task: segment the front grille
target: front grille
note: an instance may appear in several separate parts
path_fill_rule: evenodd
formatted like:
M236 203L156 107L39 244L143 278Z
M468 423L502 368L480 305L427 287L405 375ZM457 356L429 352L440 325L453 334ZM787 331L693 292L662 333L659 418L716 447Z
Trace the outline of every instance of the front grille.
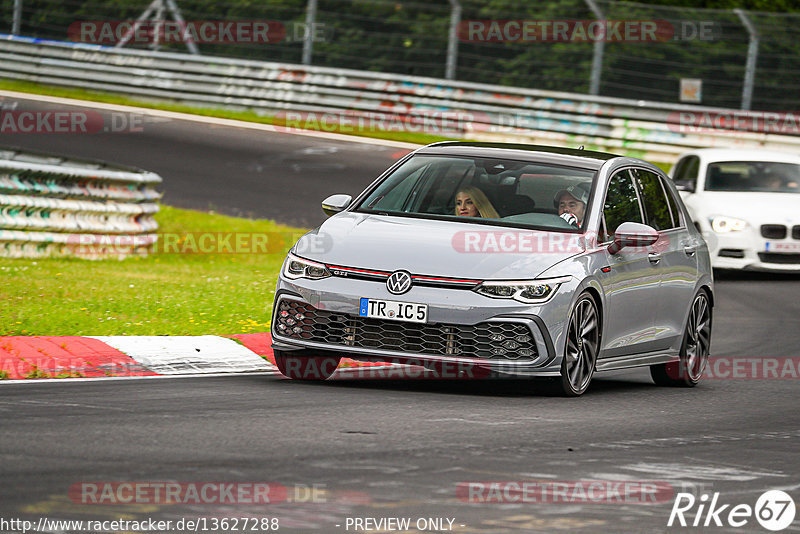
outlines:
M474 325L461 325L437 323L422 324L367 318L317 309L306 303L289 299L280 300L273 329L276 333L290 338L346 347L356 347L445 356L458 356L500 360L531 360L537 357L536 346L530 330L525 324L516 322L485 322Z
M769 239L784 239L787 235L787 228L785 225L771 224L761 225L761 233L762 237Z
M762 252L757 254L763 263L785 264L800 264L800 254L794 253L776 253Z
M796 240L800 240L800 225L794 225L792 229L792 238Z

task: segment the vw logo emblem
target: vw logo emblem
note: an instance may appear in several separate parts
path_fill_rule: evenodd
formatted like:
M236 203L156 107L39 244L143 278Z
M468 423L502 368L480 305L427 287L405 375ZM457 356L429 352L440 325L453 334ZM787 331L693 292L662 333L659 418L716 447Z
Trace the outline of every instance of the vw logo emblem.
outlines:
M390 275L386 282L386 285L389 292L396 295L402 294L406 292L411 288L412 282L411 275L405 271L396 271Z

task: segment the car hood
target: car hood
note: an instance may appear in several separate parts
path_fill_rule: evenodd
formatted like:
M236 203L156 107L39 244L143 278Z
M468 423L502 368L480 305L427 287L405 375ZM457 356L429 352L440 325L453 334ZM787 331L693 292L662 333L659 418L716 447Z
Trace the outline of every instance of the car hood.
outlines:
M577 234L538 231L477 224L347 212L343 212L327 220L321 227L305 235L297 243L294 250L297 255L331 265L386 271L405 270L413 274L472 279L530 279L562 260L583 252L583 238Z
M700 194L689 195L684 198L687 207L698 216L706 216L721 215L735 217L759 224L768 222L785 223L792 221L800 221L800 194L790 193L748 192L704 192Z

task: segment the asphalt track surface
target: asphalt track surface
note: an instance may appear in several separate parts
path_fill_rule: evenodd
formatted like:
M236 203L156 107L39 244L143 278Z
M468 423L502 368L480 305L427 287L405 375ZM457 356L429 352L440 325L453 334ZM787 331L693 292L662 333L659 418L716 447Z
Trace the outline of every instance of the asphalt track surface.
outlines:
M289 225L311 228L325 220L319 204L326 197L337 192L356 196L395 159L408 151L399 148L256 131L155 117L118 115L118 119L111 119L109 112L103 112L106 127L120 126L121 131L92 134L70 133L0 133L0 146L14 146L29 150L81 158L97 159L113 163L143 168L163 176L164 203L177 207L216 211L232 215L275 219ZM77 107L0 97L0 103L20 111L77 111ZM128 124L135 124L140 131L128 131Z
M502 380L453 381L340 378L322 383L295 383L277 375L17 384L0 387L0 518L111 520L121 518L279 517L282 532L354 532L354 518L411 518L412 526L420 518L453 518L453 533L535 532L767 532L751 517L745 527L667 527L674 496L656 504L564 502L473 503L459 500L458 484L471 481L660 481L679 491L719 496L719 504L753 504L768 489L784 489L800 504L800 450L799 377L780 380L708 379L692 390L653 386L646 369L597 376L586 396L575 400L556 397L548 383ZM392 150L182 123L169 123L132 136L15 136L16 145L143 166L163 174L169 203L269 216L285 222L318 221L318 199L333 191L355 192L392 161ZM748 274L717 277L712 356L735 358L800 357L800 278L789 276ZM267 504L75 504L68 495L72 484L95 481L268 482L298 489L298 499ZM307 173L289 174L290 165L268 166L254 177L247 177L248 164L277 159L288 153ZM289 176L303 178L303 189L280 189ZM315 502L303 502L311 485L319 489ZM232 169L223 181L210 169ZM225 193L230 189L241 190L250 183L249 194ZM797 519L785 532L800 532ZM337 148L318 155L318 145ZM698 506L686 515L690 525Z

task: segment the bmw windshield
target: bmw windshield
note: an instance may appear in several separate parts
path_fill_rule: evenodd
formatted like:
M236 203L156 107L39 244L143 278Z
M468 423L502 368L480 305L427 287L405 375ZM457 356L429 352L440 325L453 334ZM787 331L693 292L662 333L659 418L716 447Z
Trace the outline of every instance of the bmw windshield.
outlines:
M409 159L375 187L357 206L356 211L400 216L541 229L562 232L580 232L596 172L586 169L502 159L419 155Z
M729 161L709 164L708 168L705 191L761 192L800 193L800 165L791 163L747 161Z

